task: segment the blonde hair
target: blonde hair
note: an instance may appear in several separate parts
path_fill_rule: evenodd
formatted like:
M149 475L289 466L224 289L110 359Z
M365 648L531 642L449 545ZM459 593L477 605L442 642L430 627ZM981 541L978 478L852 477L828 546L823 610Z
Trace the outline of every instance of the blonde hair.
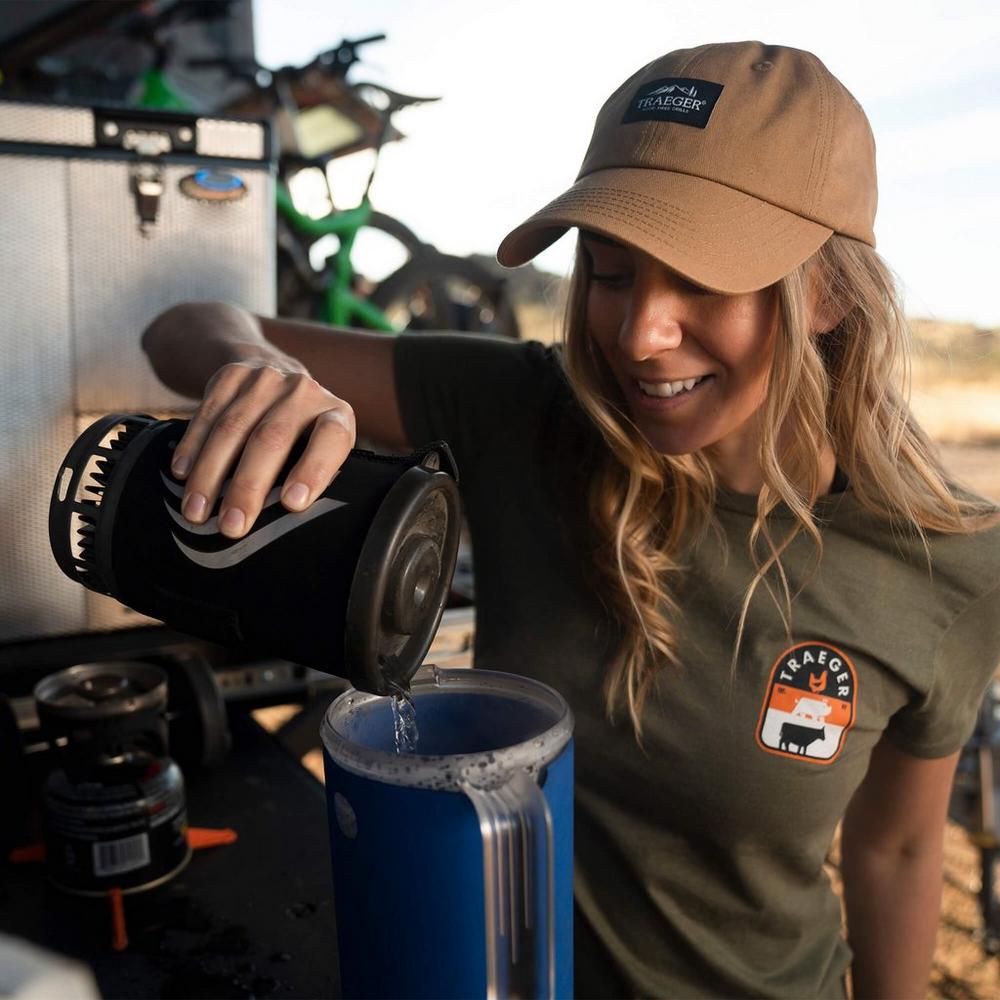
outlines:
M896 530L918 534L928 554L927 532L961 533L976 530L996 508L976 498L954 492L930 440L916 422L906 402L909 377L909 336L891 273L875 250L850 238L834 235L805 263L773 286L776 302L775 349L768 390L761 411L760 465L763 481L748 542L756 572L744 596L733 651L734 670L750 603L761 583L771 595L789 632L793 598L780 556L800 533L810 537L820 558L824 542L811 510L823 488L819 458L829 442L861 506L886 518ZM564 366L574 394L606 446L598 450L587 491L589 521L596 538L595 567L603 600L620 629L621 641L606 676L605 699L610 717L622 701L640 740L642 707L664 662L677 666L678 607L672 591L689 547L714 525L715 476L704 454L664 455L653 450L630 419L622 392L586 328L589 259L579 246L564 316ZM789 531L775 538L767 515L782 502L793 515ZM811 334L811 298L816 311L843 317L829 333Z

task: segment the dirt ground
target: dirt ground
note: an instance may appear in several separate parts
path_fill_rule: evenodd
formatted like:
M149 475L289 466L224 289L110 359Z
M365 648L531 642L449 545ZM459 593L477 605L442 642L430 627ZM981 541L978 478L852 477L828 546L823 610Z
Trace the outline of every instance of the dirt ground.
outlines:
M940 446L941 454L946 466L960 482L982 495L1000 502L1000 442L995 446L946 444ZM998 388L994 404L1000 411L1000 388Z
M1000 502L1000 378L997 373L997 331L951 330L940 324L935 328L915 329L925 348L924 363L915 366L912 405L923 426L939 441L944 464L958 481L980 494ZM1000 959L986 955L981 945L982 921L977 898L981 883L980 857L965 830L949 822L945 838L945 867L942 906L929 997L953 1000L986 1000L1000 997Z
M977 898L981 883L980 858L966 831L950 821L945 836L944 882L941 914L928 997L952 1000L996 1000L1000 995L1000 959L987 955L981 946L982 920ZM946 465L956 478L977 492L1000 502L1000 447L969 444L947 444L940 447ZM992 395L991 411L1000 411L1000 387Z
M949 822L945 835L945 854L942 908L928 997L955 1000L996 1000L1000 995L1000 959L986 954L981 944L982 920L977 898L981 882L979 854L965 830Z

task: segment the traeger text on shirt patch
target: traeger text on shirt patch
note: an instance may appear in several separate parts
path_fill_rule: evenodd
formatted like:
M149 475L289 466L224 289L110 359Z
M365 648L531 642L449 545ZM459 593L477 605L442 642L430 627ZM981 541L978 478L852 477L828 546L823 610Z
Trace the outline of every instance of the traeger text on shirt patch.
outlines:
M839 649L824 642L804 642L794 645L780 654L773 667L756 734L758 745L765 751L782 756L828 764L839 755L849 730L855 722L857 686L856 672L849 658Z

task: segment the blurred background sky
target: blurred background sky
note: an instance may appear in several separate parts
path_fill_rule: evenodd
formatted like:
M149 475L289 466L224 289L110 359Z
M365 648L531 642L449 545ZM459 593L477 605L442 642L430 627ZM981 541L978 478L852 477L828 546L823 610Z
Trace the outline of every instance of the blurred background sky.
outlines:
M809 3L796 0L677 2L622 0L604 4L555 0L254 0L257 58L267 66L304 62L343 38L385 32L388 40L363 49L364 61L352 69L349 80L372 80L406 93L442 96L440 103L405 110L395 120L408 138L385 147L372 197L376 206L408 223L422 237L449 253L492 253L507 231L571 183L587 146L596 112L610 92L637 68L666 51L713 41L754 39L809 49L818 55L865 106L876 136L880 191L876 233L878 248L902 280L909 315L1000 327L1000 5L994 0ZM571 238L565 237L536 260L537 265L564 275L571 257ZM346 206L356 196L368 154L340 165Z

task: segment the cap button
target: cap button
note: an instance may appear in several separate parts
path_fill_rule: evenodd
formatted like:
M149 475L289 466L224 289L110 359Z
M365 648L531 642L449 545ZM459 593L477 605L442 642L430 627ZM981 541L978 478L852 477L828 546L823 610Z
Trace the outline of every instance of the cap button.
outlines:
M759 72L765 72L773 68L773 63L769 61L761 61L753 64L752 69Z

